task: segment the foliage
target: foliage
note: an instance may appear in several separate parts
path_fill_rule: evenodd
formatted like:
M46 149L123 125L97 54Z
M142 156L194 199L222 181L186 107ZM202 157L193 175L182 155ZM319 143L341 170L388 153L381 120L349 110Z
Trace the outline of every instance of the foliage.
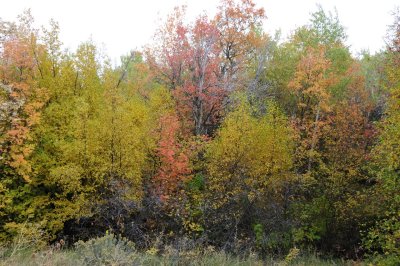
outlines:
M377 168L377 176L379 184L377 189L383 197L381 203L381 214L379 218L366 234L364 241L364 245L368 251L385 261L387 265L394 265L399 263L400 259L399 249L400 245L400 212L399 206L400 199L399 188L399 182L400 152L398 144L399 138L400 114L398 94L400 90L400 79L398 74L400 64L398 51L394 50L398 42L399 36L398 32L399 26L392 28L394 38L390 44L389 48L388 59L385 67L386 77L387 77L385 86L389 91L386 113L386 117L381 122L381 132L379 142L374 151ZM395 25L400 23L398 15L395 19Z
M319 264L319 259L303 259L304 250L315 250L325 256L339 256L343 258L366 258L376 264L398 264L399 258L400 81L399 32L399 15L389 29L386 49L374 55L364 51L358 58L349 51L346 32L336 13L327 12L319 5L307 24L299 27L285 40L262 31L266 13L251 0L221 0L213 17L203 14L188 22L185 16L186 7L176 7L155 33L153 42L141 51L133 51L123 56L118 64L113 64L92 41L83 42L73 51L63 50L58 22L51 20L47 27L37 28L29 10L20 15L17 22L0 20L0 242L10 247L4 251L5 264L15 264L31 253L41 256L31 264L109 264L249 264L276 263L269 256L278 257L282 264ZM78 241L75 250L58 251L64 244L70 247ZM52 248L38 251L47 244L55 244ZM107 229L115 233L102 236Z
M250 105L243 97L239 97L239 102L234 111L227 115L215 139L210 145L207 152L207 156L209 161L208 168L209 178L208 182L210 191L215 195L222 196L219 200L213 201L213 205L217 207L226 202L231 200L238 201L241 195L247 197L251 201L264 191L269 186L273 186L277 178L282 178L287 172L291 165L291 132L288 127L288 123L276 104L270 102L267 107L267 113L261 117L255 117L252 113ZM222 189L222 194L218 191Z

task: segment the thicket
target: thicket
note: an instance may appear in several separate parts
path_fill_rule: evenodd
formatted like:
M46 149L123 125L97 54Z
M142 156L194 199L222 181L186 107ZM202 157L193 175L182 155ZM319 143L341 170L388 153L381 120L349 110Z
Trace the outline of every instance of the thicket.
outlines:
M57 22L51 21L48 27L37 29L28 10L15 22L0 20L0 241L6 245L19 240L21 235L34 240L34 246L61 243L71 247L110 232L134 243L134 250L166 254L168 246L179 246L180 241L187 241L194 249L211 247L238 256L247 256L256 252L260 259L272 256L286 257L294 252L314 250L325 256L335 256L347 259L368 259L388 265L400 263L400 19L395 14L393 26L388 28L387 49L373 55L365 52L356 57L349 52L345 31L336 14L327 13L320 8L312 14L309 24L297 28L287 40L270 36L261 30L266 14L250 0L222 0L214 17L200 16L190 23L185 22L185 8L176 8L154 35L154 42L143 49L121 57L121 63L114 67L92 42L84 42L74 51L63 50ZM135 254L129 243L105 236L103 240L116 246L122 254Z

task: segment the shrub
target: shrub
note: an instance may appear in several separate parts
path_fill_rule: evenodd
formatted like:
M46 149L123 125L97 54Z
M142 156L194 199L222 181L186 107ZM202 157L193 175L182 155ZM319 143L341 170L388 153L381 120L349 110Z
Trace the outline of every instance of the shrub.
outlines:
M379 222L367 232L366 236L363 240L363 244L366 249L373 259L375 265L400 265L400 212L395 212L390 214L389 214L387 218Z
M88 242L79 241L75 244L75 248L79 258L83 265L130 265L134 262L136 254L135 248L133 243L124 238L119 237L112 234L107 233L105 236L89 240Z

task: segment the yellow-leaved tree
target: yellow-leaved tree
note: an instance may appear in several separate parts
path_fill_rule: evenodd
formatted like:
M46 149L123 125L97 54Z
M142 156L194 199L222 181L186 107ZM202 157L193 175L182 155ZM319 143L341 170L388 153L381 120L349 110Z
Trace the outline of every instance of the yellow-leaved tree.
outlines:
M266 104L266 114L258 115L244 96L239 96L233 110L226 117L216 137L209 145L206 156L208 163L207 167L208 177L206 181L208 202L212 210L217 210L216 222L227 229L236 227L242 219L247 219L246 214L251 207L261 203L269 192L280 190L282 184L286 182L290 177L289 171L292 165L292 131L287 119L277 105L271 101ZM228 208L228 211L221 211Z

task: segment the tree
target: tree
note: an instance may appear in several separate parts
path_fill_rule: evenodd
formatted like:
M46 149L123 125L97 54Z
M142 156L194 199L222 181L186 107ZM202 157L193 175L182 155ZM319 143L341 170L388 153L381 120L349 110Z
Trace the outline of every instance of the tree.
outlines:
M237 4L232 1L222 1L218 13L214 19L210 21L206 16L201 16L189 27L183 23L185 8L175 8L174 12L168 18L166 23L157 33L155 37L157 44L147 50L147 57L152 67L161 75L159 78L172 90L177 101L178 114L185 130L196 135L211 135L218 125L223 107L223 103L229 92L236 86L233 81L238 79L238 69L245 69L245 65L250 63L248 59L255 48L258 38L257 29L261 27L261 22L264 17L264 10L255 8L255 3L248 1L243 1Z
M323 47L319 47L319 49L310 48L307 54L301 58L293 79L288 85L296 96L297 104L295 118L293 122L299 138L299 144L296 151L296 158L298 164L297 168L300 173L309 173L315 167L314 165L319 163L320 155L318 151L322 135L322 130L327 124L327 113L331 110L329 88L334 83L334 76L327 72L331 62L325 56L325 51Z
M400 223L399 219L400 215L400 193L400 181L399 177L400 161L400 151L399 147L400 131L400 110L399 106L400 78L400 68L399 43L400 16L396 15L394 24L389 31L390 40L387 50L385 66L385 81L384 85L389 93L384 119L380 123L381 132L378 145L374 149L375 160L378 167L376 172L378 184L377 191L379 194L379 200L380 214L374 226L371 227L367 233L364 240L364 245L370 253L377 256L377 260L383 261L388 264L398 264L400 261L399 245L400 227Z
M13 230L13 225L27 218L31 211L27 206L31 200L30 195L30 185L33 181L34 173L31 159L37 143L35 138L34 131L40 123L41 114L44 106L48 100L48 90L41 87L36 81L39 66L35 58L35 51L31 48L36 47L36 32L32 27L33 19L28 10L20 18L20 22L12 26L2 38L0 58L2 63L0 69L1 89L4 101L2 121L0 151L0 168L3 174L0 180L3 200L7 203L2 208L1 212L4 216L1 223L1 239L9 236L3 232L9 227Z
M221 68L219 79L224 89L228 91L232 91L242 85L241 82L240 72L244 70L248 67L250 55L255 51L259 37L259 32L262 27L262 22L265 17L264 8L256 8L254 1L248 0L241 0L237 2L233 0L221 0L218 11L215 17L215 23L220 33L219 44L221 52Z
M228 234L228 237L232 237L238 225L244 219L250 219L245 215L251 207L261 201L269 191L276 189L290 177L292 145L292 133L288 121L273 101L268 104L267 113L259 117L254 116L250 105L243 97L239 97L238 102L234 110L227 115L214 140L209 144L206 157L208 162L206 183L207 197L211 210L215 210L218 215L212 216L215 221L209 220L210 225L206 225L210 231ZM248 221L252 224L256 221Z
M147 59L151 67L156 70L157 78L164 82L172 91L183 84L183 76L187 67L188 51L189 44L188 37L188 29L186 25L184 25L183 20L186 8L183 6L174 8L174 12L169 15L165 24L156 33L154 37L154 46L147 48L146 53Z
M204 16L197 19L192 29L189 41L190 45L189 52L187 77L185 79L183 86L177 89L174 94L177 100L177 109L182 121L191 119L185 123L191 124L190 120L194 121L194 135L204 135L211 134L215 129L218 124L221 113L223 101L226 96L226 92L218 85L217 74L220 62L217 43L219 38L217 28Z
M160 118L159 132L160 136L157 149L157 154L160 161L160 165L158 169L158 173L153 177L153 181L155 190L155 194L159 196L161 200L166 201L168 204L173 205L173 201L179 198L182 200L182 192L184 188L184 184L190 177L191 171L189 163L189 158L181 144L180 145L178 137L179 129L179 122L175 114L166 114Z

